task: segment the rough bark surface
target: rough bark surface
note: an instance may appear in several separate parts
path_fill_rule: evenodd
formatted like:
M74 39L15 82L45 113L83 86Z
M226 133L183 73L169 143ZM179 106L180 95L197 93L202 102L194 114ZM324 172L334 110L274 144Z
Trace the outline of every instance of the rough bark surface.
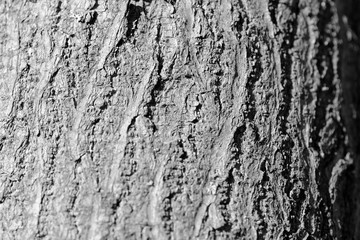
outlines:
M359 183L360 179L359 73L360 4L353 0L285 0L221 0L1 0L0 8L0 239L278 239L360 239Z

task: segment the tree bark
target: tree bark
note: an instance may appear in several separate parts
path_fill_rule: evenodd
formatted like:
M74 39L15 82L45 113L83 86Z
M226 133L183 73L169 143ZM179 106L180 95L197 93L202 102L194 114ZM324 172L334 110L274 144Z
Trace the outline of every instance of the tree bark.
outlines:
M360 129L359 68L360 4L353 0L284 0L240 0L155 0L3 0L0 4L0 97L0 239L308 239L360 239L360 173Z

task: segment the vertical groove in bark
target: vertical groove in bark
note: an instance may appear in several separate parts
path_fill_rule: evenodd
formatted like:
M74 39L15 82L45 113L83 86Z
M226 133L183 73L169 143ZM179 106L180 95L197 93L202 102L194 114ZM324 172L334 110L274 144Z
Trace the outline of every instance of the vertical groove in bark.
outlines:
M300 239L328 239L357 238L359 188L355 182L359 177L359 148L357 116L359 108L356 83L359 45L354 25L358 20L345 4L331 0L255 1L231 1L196 0L166 1L134 0L14 1L6 0L0 7L1 50L0 149L1 172L0 201L0 239Z
M340 165L345 170L340 174L336 185L338 197L336 211L339 216L340 221L344 222L344 227L343 231L346 236L352 236L353 240L360 237L360 207L359 203L360 197L360 186L359 182L360 176L360 141L359 137L360 127L359 115L360 111L360 100L358 92L360 91L359 77L360 75L359 69L360 43L359 39L360 31L359 25L360 19L356 12L360 10L360 5L358 2L349 0L350 1L336 1L340 25L340 36L342 42L340 50L341 64L339 68L343 92L343 104L342 113L347 131L346 141L348 142L349 150L349 154L348 158L352 160L354 165L350 165L345 162Z

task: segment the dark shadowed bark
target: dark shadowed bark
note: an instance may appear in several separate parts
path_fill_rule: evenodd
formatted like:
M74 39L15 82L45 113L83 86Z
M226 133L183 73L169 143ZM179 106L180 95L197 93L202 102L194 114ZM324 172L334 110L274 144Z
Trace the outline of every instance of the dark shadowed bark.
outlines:
M360 4L353 0L138 0L1 0L0 6L0 239L227 239L360 239L360 157L360 43Z

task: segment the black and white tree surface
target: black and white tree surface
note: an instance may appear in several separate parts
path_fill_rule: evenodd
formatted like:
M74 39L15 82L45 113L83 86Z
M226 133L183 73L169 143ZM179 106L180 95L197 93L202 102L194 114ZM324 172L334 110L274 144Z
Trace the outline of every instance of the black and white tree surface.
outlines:
M125 239L159 240L208 239L360 239L360 4L355 0L77 0L0 0L0 239L82 239L86 240Z

